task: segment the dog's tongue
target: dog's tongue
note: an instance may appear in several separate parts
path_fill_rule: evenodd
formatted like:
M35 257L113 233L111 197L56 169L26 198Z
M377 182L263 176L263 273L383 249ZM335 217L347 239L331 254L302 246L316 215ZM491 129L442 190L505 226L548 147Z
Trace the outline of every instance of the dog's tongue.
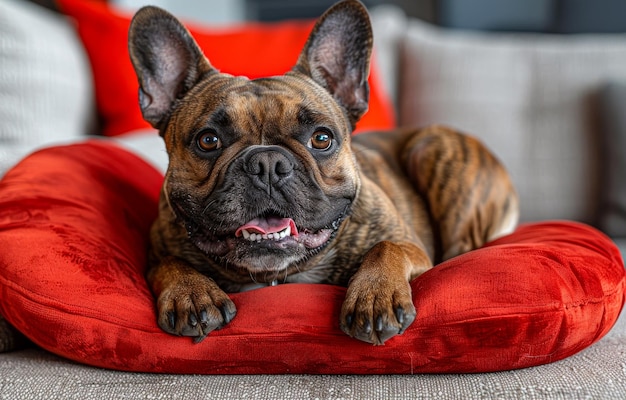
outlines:
M290 218L268 217L266 218L257 218L250 221L237 229L235 236L238 237L242 235L242 231L246 230L250 233L255 233L266 234L279 232L291 226L291 236L297 236L298 232L294 221Z

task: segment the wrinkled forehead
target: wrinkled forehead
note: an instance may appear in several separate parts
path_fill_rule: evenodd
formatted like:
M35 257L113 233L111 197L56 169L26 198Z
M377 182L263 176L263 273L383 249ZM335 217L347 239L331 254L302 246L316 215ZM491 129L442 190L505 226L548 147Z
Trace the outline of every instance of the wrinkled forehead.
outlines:
M248 128L254 131L262 124L279 123L283 124L294 123L305 125L330 123L337 120L337 113L341 113L339 108L328 93L315 84L302 80L282 76L280 77L241 81L228 90L221 105L217 108L212 118L219 122L228 123L232 125L246 124L250 125Z

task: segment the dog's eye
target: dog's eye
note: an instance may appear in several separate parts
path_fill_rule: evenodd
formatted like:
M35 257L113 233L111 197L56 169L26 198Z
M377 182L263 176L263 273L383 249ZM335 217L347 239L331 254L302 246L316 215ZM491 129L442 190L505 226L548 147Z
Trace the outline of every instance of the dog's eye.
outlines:
M199 135L197 143L200 149L207 152L216 150L222 147L221 141L217 135L212 131L204 131Z
M332 144L332 138L333 140L332 134L324 131L316 131L311 137L307 145L311 148L319 150L325 150L329 148Z

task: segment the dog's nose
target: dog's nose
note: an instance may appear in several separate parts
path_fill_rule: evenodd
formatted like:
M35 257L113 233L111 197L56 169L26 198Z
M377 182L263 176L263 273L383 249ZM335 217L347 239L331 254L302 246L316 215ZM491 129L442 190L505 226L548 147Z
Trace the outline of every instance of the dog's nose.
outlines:
M244 157L243 167L255 187L264 191L270 193L272 189L277 187L292 175L294 167L291 154L284 148L277 146L256 146L248 150Z

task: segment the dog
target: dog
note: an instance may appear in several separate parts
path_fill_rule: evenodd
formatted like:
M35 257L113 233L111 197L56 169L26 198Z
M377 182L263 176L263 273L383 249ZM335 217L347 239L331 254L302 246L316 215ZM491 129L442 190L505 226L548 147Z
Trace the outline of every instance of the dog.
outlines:
M368 12L358 0L346 0L333 5L316 23L293 69L281 76L251 80L219 72L203 54L188 31L173 15L153 6L144 7L134 15L129 32L129 54L139 82L139 102L144 119L157 129L165 142L169 161L160 198L159 212L151 230L151 246L146 277L156 300L158 325L167 333L191 337L197 342L231 322L237 310L227 293L245 290L255 285L274 285L278 283L321 283L348 286L340 317L340 328L349 336L377 346L406 330L416 318L409 282L439 262L477 248L488 241L513 231L518 221L518 196L504 167L477 139L441 125L351 136L356 124L367 110L369 95L368 77L373 38Z

